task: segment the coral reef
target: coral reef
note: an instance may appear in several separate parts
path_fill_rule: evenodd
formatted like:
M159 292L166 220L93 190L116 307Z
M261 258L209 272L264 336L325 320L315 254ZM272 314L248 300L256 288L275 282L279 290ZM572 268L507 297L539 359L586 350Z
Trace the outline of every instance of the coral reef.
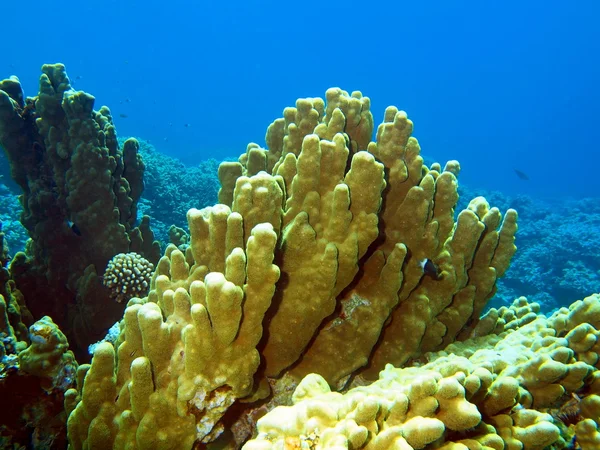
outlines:
M20 369L29 374L37 376L42 380L41 385L47 391L52 391L58 388L63 391L73 385L77 365L73 353L69 350L69 345L65 336L59 329L50 317L46 316L34 323L29 329L29 338L32 344L18 354Z
M94 97L72 88L63 64L43 65L39 94L33 98L25 98L18 78L12 77L0 82L0 142L10 163L11 175L23 192L20 199L23 209L21 220L31 238L24 253L18 253L10 264L11 275L28 302L28 307L35 317L52 316L69 336L71 344L82 354L89 344L98 340L122 313L122 306L111 300L107 289L102 286L100 278L107 263L115 254L136 251L155 263L160 256L158 243L153 243L153 236L146 219L136 229L137 203L142 191L144 166L135 140L128 140L119 149L110 112L105 106L94 112Z
M492 302L493 306L509 305L516 296L525 295L530 300L541 304L545 312L569 305L575 298L583 298L590 292L600 292L600 256L597 250L600 246L600 234L596 232L600 227L600 207L596 199L570 199L542 200L524 196L509 197L499 192L475 191L461 185L462 195L483 195L495 204L504 208L514 207L520 212L521 224L519 231L520 250L512 260L511 267L497 285L499 293ZM467 202L461 201L465 207Z
M594 295L560 310L548 318L533 313L540 306L519 298L510 309L492 312L496 332L449 345L444 351L424 355L428 362L417 367L395 368L389 365L381 372L379 380L368 386L355 387L344 394L333 392L323 378L315 374L307 376L297 387L292 397L294 406L279 406L257 421L258 436L243 447L248 450L278 448L317 448L456 449L565 449L574 432L583 450L599 449L598 426L600 415L600 373L597 369L599 348L594 337L600 333L600 296ZM567 415L555 406L579 391L575 425L566 430ZM485 317L481 323L489 322Z
M10 191L6 184L3 183L4 179L0 177L0 232L4 234L5 238L4 245L3 251L7 254L14 255L17 251L21 251L25 249L25 244L28 238L26 230L19 221L19 218L22 208L17 196ZM0 262L4 266L9 260L5 258ZM4 162L0 160L0 165ZM10 246L6 243L10 241Z
M157 152L153 145L139 138L140 152L144 159L145 167L144 177L146 186L142 198L147 201L141 205L147 215L152 216L153 226L163 242L168 242L168 226L173 225L180 227L187 227L186 218L187 211L192 208L200 208L216 204L219 187L219 181L217 175L218 163L215 159L201 160L197 166L185 166L180 161ZM159 233L161 223L166 225L165 230Z
M31 237L25 252L10 258L6 236L0 231L0 395L19 411L0 419L0 447L65 448L67 422L69 449L102 448L178 449L191 448L374 448L467 450L600 448L600 397L600 295L594 295L544 317L539 304L520 296L510 305L484 312L515 252L516 211L509 208L504 216L485 199L524 210L531 220L525 229L526 259L515 261L531 273L508 278L507 287L543 300L581 293L597 275L596 237L586 229L596 225L595 205L579 202L579 215L566 220L560 208L534 208L526 198L506 199L492 194L459 203L458 162L424 164L407 114L389 106L375 136L369 98L335 88L327 91L325 99L301 99L268 127L265 148L252 143L238 160L220 164L218 205L195 209L216 202L215 162L187 171L134 139L117 141L109 109L93 110L93 96L73 90L62 64L44 66L38 97L25 99L16 77L0 82L0 140L21 191L22 221ZM104 341L94 344L91 364L78 365L59 326L41 312L49 312L74 341L76 351L102 335L121 314ZM140 218L140 208L174 226L161 228L171 243L160 260L147 215ZM140 202L145 180L151 183L146 202ZM188 233L179 219L187 211ZM578 251L578 259L568 260L567 251ZM550 292L548 276L555 277L555 290ZM554 255L544 261L543 246Z
M16 354L30 343L27 326L33 324L33 319L30 312L27 308L22 294L16 287L15 283L10 277L9 272L3 264L0 267L0 356L1 363L0 368L0 377L10 367L16 362ZM0 244L5 243L3 233L0 231Z
M520 212L521 222L519 236L521 251L512 259L511 266L503 278L499 280L497 293L491 302L492 306L510 305L513 299L524 294L531 300L541 304L546 312L570 304L573 299L585 297L587 293L600 291L600 260L595 249L600 246L600 234L593 232L599 225L600 212L597 201L593 199L572 199L566 198L547 200L525 196L507 196L501 192L475 189L462 182L459 186L459 198L458 211L468 207L469 199L482 196L502 210L513 208ZM212 162L195 167L185 167L168 157L160 154L145 141L140 140L140 150L146 165L146 187L138 209L152 216L153 232L165 247L169 242L181 246L187 245L187 238L180 232L172 236L169 228L172 222L177 223L180 230L189 207L201 207L216 203L218 187L217 168ZM0 193L5 203L0 202L0 220L11 245L12 254L23 247L27 237L15 214L20 208L18 201L0 182ZM193 179L199 180L200 188L194 190L190 184ZM169 215L163 211L177 210L177 214ZM163 192L168 192L168 202L164 201ZM184 204L186 209L174 206L178 203ZM150 197L153 192L161 194L157 197ZM196 203L195 194L199 195Z
M143 297L147 295L149 288L152 274L154 270L154 265L140 255L134 252L131 252L126 254L122 253L115 255L109 262L104 275L104 285L111 290L111 297L119 302L125 302L134 297Z
M573 299L582 297L586 292L600 292L600 256L598 250L600 243L600 235L596 232L600 227L600 208L597 201L589 199L576 201L572 200L561 204L538 204L535 209L540 219L527 224L520 238L524 244L523 251L515 261L514 276L506 281L507 285L520 293L543 303L546 310L563 306Z
M140 154L143 158L145 167L144 174L144 190L138 202L138 218L144 215L152 216L152 229L156 238L163 248L171 241L169 228L174 225L179 228L187 227L186 214L191 207L200 208L215 204L218 198L219 182L217 175L218 162L213 159L202 160L195 166L186 166L174 158L160 153L148 141L138 138ZM17 197L4 183L9 183L10 178L0 178L0 221L11 244L12 254L25 249L25 243L28 237L26 231L18 220L22 209ZM1 151L0 153L0 169L5 169L8 174L9 164ZM118 137L119 146L123 146L127 139ZM186 239L177 239L178 245L186 243Z
M29 334L23 335L23 329L27 330L24 324L15 317L10 320L5 299L6 292L11 290L12 282L0 282L4 294L0 295L0 335L2 339L0 367L0 394L3 406L0 410L0 448L19 448L56 449L65 448L67 440L66 431L66 414L63 407L65 391L74 386L77 364L64 335L49 317L45 317L29 326ZM16 291L11 291L9 296L21 295ZM22 315L29 321L26 313Z
M454 220L459 166L456 161L425 167L407 114L389 106L374 142L370 142L374 126L368 99L357 92L350 95L339 89L329 89L326 99L301 99L269 127L266 138L268 150L251 143L238 162L220 164L220 205L187 212L191 243L184 253L172 244L158 263L148 298L130 300L125 311L120 336L115 346L107 342L97 346L91 365L80 367L86 379L66 395L70 448L187 448L221 438L239 443L251 437L243 422L260 410L287 402L291 390L304 376L317 372L330 387L342 390L351 380L374 380L387 363L404 366L457 340L466 340L479 329L479 317L515 251L516 212L509 209L504 218L482 198L476 198ZM461 391L456 382L447 391Z
M68 344L65 336L48 316L34 323L32 316L26 307L23 295L17 288L6 267L4 251L0 268L0 396L3 406L0 410L0 448L17 448L58 449L66 447L66 416L63 406L64 392L74 386L74 377L77 366L73 353L68 350ZM5 236L0 231L0 249L6 244Z

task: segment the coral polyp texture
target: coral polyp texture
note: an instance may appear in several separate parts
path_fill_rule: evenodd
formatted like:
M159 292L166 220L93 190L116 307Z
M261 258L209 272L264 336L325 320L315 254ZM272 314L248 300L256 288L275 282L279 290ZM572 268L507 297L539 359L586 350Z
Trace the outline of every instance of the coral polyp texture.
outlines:
M533 450L570 448L564 422L568 413L554 408L558 401L577 391L586 394L577 407L577 424L574 428L579 443L584 450L600 449L600 436L597 427L600 411L600 373L596 369L599 348L594 338L600 327L600 298L593 296L560 310L548 318L533 313L516 328L449 345L443 352L425 354L426 363L418 367L396 368L389 365L381 372L379 380L368 386L354 388L343 394L332 391L323 378L314 374L307 376L297 387L292 397L293 406L279 406L258 420L258 436L245 445L244 449L299 448L448 449L526 449ZM518 299L510 310L510 316L519 315L519 309L529 306L524 299ZM494 321L503 327L506 321Z
M151 279L154 268L153 264L134 251L129 253L120 253L114 256L109 262L105 271L104 276L103 284L111 290L111 297L120 302L127 301L134 297L142 297L148 293Z
M296 385L295 401L313 384L321 393L375 380L382 369L388 385L397 377L387 363L400 367L480 333L484 324L488 333L498 328L499 316L480 325L479 317L515 252L516 212L509 209L504 216L480 197L455 217L459 163L455 161L425 166L407 114L389 106L373 143L373 121L368 97L334 88L327 91L326 99L300 99L267 129L267 150L251 143L238 162L220 164L219 205L187 212L191 243L184 253L172 244L158 263L148 296L128 302L117 342L99 344L91 364L80 367L79 388L66 394L70 448L187 448L219 439L238 446L251 437L257 417L277 405L287 404ZM419 448L443 438L446 428L457 432L479 426L484 412L466 395L492 396L506 388L516 395L510 400L491 398L495 416L516 404L517 385L491 385L495 372L465 358L464 377L450 370L437 376L423 368L423 386L399 390L391 400L383 394L366 402L338 397L326 412L327 420L296 425L289 439L299 439L302 432L309 447L322 445L326 424L351 440L335 439L340 448L357 448L389 439L375 425L378 411L394 411L394 427L411 436L404 448ZM554 435L554 428L546 425L545 416L523 411L516 426L542 429L545 437ZM258 437L269 445L288 441L284 431ZM360 405L361 420L343 421L348 409L344 404ZM406 404L412 394L422 396L421 413ZM433 400L445 406L437 416L432 412ZM489 442L504 440L500 431ZM292 410L281 419L297 414Z

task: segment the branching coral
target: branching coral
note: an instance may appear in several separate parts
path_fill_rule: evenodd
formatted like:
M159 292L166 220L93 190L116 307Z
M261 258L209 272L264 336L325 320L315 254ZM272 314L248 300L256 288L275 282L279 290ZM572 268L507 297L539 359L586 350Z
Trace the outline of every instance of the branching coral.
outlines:
M463 198L476 191L498 206L504 208L513 207L519 211L520 219L519 237L520 249L511 262L511 268L499 282L499 290L502 294L495 297L492 304L497 305L509 305L514 298L522 295L542 305L543 310L548 311L570 304L575 298L581 298L592 292L600 292L600 255L597 250L600 246L600 207L598 202L592 198L584 199L554 199L550 201L521 195L511 197L499 192L488 192L470 189L461 183L459 192ZM468 202L464 200L458 203L466 206Z
M188 448L195 442L211 442L224 430L241 430L239 408L229 408L240 399L248 404L246 411L286 401L286 392L308 373L319 373L330 387L343 387L351 375L370 380L388 363L399 365L473 334L483 307L495 291L495 281L506 269L515 250L516 212L510 209L504 218L482 198L475 199L454 221L459 166L456 161L426 167L406 113L388 107L374 143L370 141L374 126L367 97L330 88L326 99L302 99L269 127L266 138L268 151L252 143L238 163L223 163L219 170L222 186L219 205L189 212L190 246L184 253L171 245L157 267L148 297L128 303L117 347L102 343L97 349L80 394L69 392L69 433L72 449L93 447ZM435 277L423 271L422 262L428 258L439 272ZM447 402L461 393L459 384L448 386ZM439 424L431 422L431 436L439 434ZM238 443L250 436L234 431Z
M49 313L69 335L71 343L81 350L100 338L122 312L122 308L110 301L108 293L102 286L99 277L110 258L117 253L135 251L156 262L160 256L158 243L154 243L147 219L136 229L136 205L142 190L144 165L138 153L138 143L130 139L119 149L110 112L105 106L94 112L94 97L84 92L73 90L63 64L43 65L39 94L33 98L25 98L19 80L15 77L0 82L0 140L11 166L11 175L23 191L21 220L31 238L25 253L18 253L11 264L12 277L27 298L29 308L37 318Z

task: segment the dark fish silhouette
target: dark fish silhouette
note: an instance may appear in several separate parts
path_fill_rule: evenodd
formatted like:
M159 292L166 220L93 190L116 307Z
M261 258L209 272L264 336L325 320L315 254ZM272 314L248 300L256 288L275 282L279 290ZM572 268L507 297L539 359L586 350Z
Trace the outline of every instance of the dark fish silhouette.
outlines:
M431 277L435 280L439 280L441 278L441 274L438 267L432 260L426 258L418 262L423 271L424 275L427 275Z
M517 169L514 169L515 172L519 179L524 180L529 180L529 176L523 172Z
M122 113L118 115L122 118L126 118L129 117L125 114Z
M73 233L77 235L77 236L81 236L82 235L81 232L75 223L74 223L68 219L66 219L66 223L69 228L73 231Z

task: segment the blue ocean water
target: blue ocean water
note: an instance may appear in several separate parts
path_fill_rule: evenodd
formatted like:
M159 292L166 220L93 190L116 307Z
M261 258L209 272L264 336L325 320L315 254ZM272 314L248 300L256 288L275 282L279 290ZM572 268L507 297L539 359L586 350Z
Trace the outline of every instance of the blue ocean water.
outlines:
M600 102L600 30L597 25L600 3L593 1L509 1L341 2L276 2L271 0L236 2L106 0L102 2L76 2L53 8L46 2L31 0L25 10L16 1L7 7L2 31L4 42L0 64L0 75L18 74L28 95L35 95L42 63L64 62L76 88L95 94L98 104L110 106L120 135L144 137L160 150L192 165L207 157L238 156L251 140L263 145L266 126L299 97L323 96L327 87L338 86L348 91L360 90L371 99L376 122L381 120L385 107L391 103L408 112L426 158L442 161L458 159L462 164L461 182L480 188L547 197L598 196L595 172L600 165L600 151L597 136L597 106ZM529 175L528 182L516 177L515 168Z

